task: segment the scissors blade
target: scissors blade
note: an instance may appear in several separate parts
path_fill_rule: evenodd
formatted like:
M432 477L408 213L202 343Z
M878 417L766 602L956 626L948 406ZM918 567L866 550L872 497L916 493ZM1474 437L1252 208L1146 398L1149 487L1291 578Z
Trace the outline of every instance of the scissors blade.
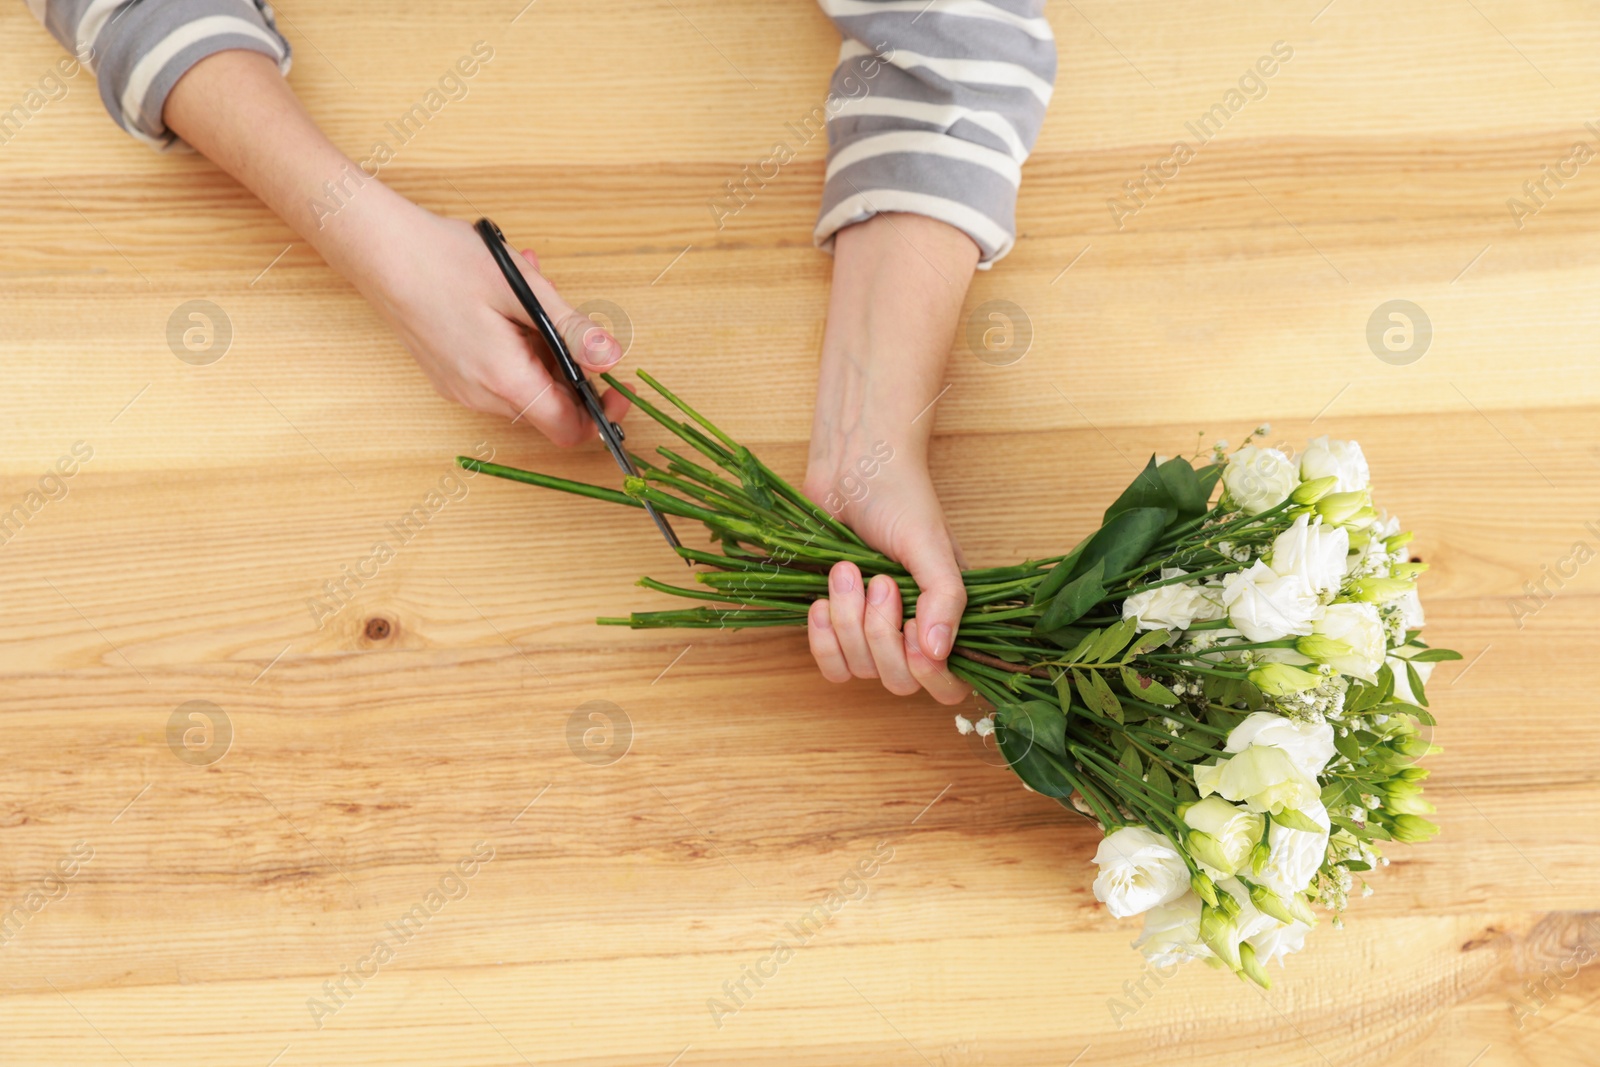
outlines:
M502 232L490 219L480 218L473 226L486 245L514 294L527 312L570 386L578 393L607 448L626 475L637 476L637 472L623 447L622 428L608 418L592 386L568 350L564 341L512 259ZM648 501L640 501L669 544L676 552L682 545L665 518ZM685 558L686 565L693 567L693 562Z
M607 417L591 384L585 379L576 388L595 422L601 438L608 450L624 473L631 476L639 476L623 445L623 435L619 427ZM647 501L641 501L646 511L667 541L676 550L681 548L681 543L667 520ZM692 567L692 561L685 558L685 563Z

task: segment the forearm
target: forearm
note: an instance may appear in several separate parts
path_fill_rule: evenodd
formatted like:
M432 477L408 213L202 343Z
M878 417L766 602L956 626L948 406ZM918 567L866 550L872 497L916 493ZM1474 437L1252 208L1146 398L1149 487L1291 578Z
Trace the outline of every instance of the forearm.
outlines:
M407 202L376 179L366 175L324 135L305 111L270 59L254 52L234 50L215 53L196 64L177 82L166 101L163 117L169 128L245 186L314 247L330 265L362 286L363 276L376 250L372 240L382 228L375 225L384 213L401 209Z
M885 441L899 454L922 462L935 419L929 407L943 387L945 366L965 296L979 257L978 247L964 233L945 223L921 215L882 214L840 231L836 237L833 282L824 337L810 459L813 468L841 470L856 462L878 440Z

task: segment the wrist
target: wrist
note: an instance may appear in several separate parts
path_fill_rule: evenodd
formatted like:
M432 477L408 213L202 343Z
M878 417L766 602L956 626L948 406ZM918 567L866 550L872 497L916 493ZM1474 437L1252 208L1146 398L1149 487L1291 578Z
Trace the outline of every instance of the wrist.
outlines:
M897 458L924 465L935 418L935 403L944 388L944 371L960 310L979 255L976 245L961 231L923 215L881 215L841 231L836 237L834 275L821 358L810 462L813 473L824 478L850 468L875 448L892 448Z

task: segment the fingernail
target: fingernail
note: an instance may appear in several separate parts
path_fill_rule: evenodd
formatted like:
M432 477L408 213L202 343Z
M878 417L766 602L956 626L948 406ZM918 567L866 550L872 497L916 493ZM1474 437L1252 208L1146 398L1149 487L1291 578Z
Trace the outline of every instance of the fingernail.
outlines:
M945 624L940 623L934 626L929 633L929 653L934 660L942 660L948 655L950 644L950 628Z
M888 599L889 591L889 582L875 579L868 585L868 598L871 603L881 605Z
M603 330L597 328L588 332L584 338L585 349L588 354L588 362L593 366L609 366L617 362L621 356L621 346Z

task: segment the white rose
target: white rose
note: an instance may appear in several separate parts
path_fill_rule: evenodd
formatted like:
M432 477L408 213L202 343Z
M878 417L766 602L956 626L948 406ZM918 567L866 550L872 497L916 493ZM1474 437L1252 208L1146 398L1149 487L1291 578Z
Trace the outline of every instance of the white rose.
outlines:
M1136 915L1180 897L1189 887L1189 869L1169 839L1144 827L1128 826L1117 829L1102 840L1092 861L1101 869L1093 884L1094 894L1113 916L1120 918Z
M1337 603L1328 606L1314 623L1312 637L1300 641L1300 650L1320 662L1329 664L1342 673L1370 682L1376 681L1376 673L1385 660L1387 635L1376 606L1370 603Z
M1313 524L1307 515L1300 515L1290 528L1279 534L1274 541L1269 564L1279 575L1294 575L1303 579L1314 593L1337 590L1345 573L1349 547L1349 537L1346 528L1324 526L1320 518Z
M1326 854L1330 823L1325 807L1318 801L1299 810L1322 827L1320 833L1289 828L1273 823L1268 832L1269 857L1256 881L1286 899L1309 887L1323 863Z
M1251 642L1274 641L1290 635L1306 635L1312 633L1312 620L1322 607L1303 579L1296 575L1280 575L1268 564L1258 561L1250 569L1227 574L1224 578L1222 600L1232 624Z
M1279 450L1245 445L1232 455L1224 469L1222 479L1229 498L1246 514L1258 514L1282 503L1298 485L1300 480L1293 462Z
M1333 727L1326 723L1302 723L1277 714L1265 711L1252 713L1230 732L1224 750L1232 754L1242 752L1252 745L1276 748L1284 752L1301 775L1314 781L1336 753Z
M1144 927L1138 939L1133 943L1151 963L1163 968L1170 967L1190 959L1201 959L1213 954L1199 939L1199 931L1202 903L1199 897L1191 892L1173 901L1153 908L1144 914Z
M1196 788L1202 798L1216 793L1228 800L1242 804L1252 812L1281 812L1287 809L1297 810L1318 801L1320 793L1315 778L1306 776L1283 749L1263 745L1252 745L1229 758L1193 767Z
M1232 876L1244 866L1263 831L1263 816L1235 806L1216 796L1210 796L1191 805L1184 812L1182 819L1196 833L1190 835L1187 842L1190 853L1214 879Z
M1304 946L1305 936L1312 927L1302 922L1296 921L1289 924L1280 924L1257 934L1247 939L1255 953L1257 962L1263 966L1292 952L1299 952Z
M1196 621L1221 618L1222 608L1215 590L1191 583L1175 583L1134 594L1123 601L1123 619L1137 618L1139 630L1169 629L1175 631L1185 630ZM1187 573L1177 568L1163 568L1160 575L1163 580L1181 577Z
M1365 489L1370 483L1370 474L1368 464L1358 443L1354 441L1332 441L1325 435L1309 442L1300 462L1300 474L1306 481L1330 476L1338 479L1334 492L1350 492Z

